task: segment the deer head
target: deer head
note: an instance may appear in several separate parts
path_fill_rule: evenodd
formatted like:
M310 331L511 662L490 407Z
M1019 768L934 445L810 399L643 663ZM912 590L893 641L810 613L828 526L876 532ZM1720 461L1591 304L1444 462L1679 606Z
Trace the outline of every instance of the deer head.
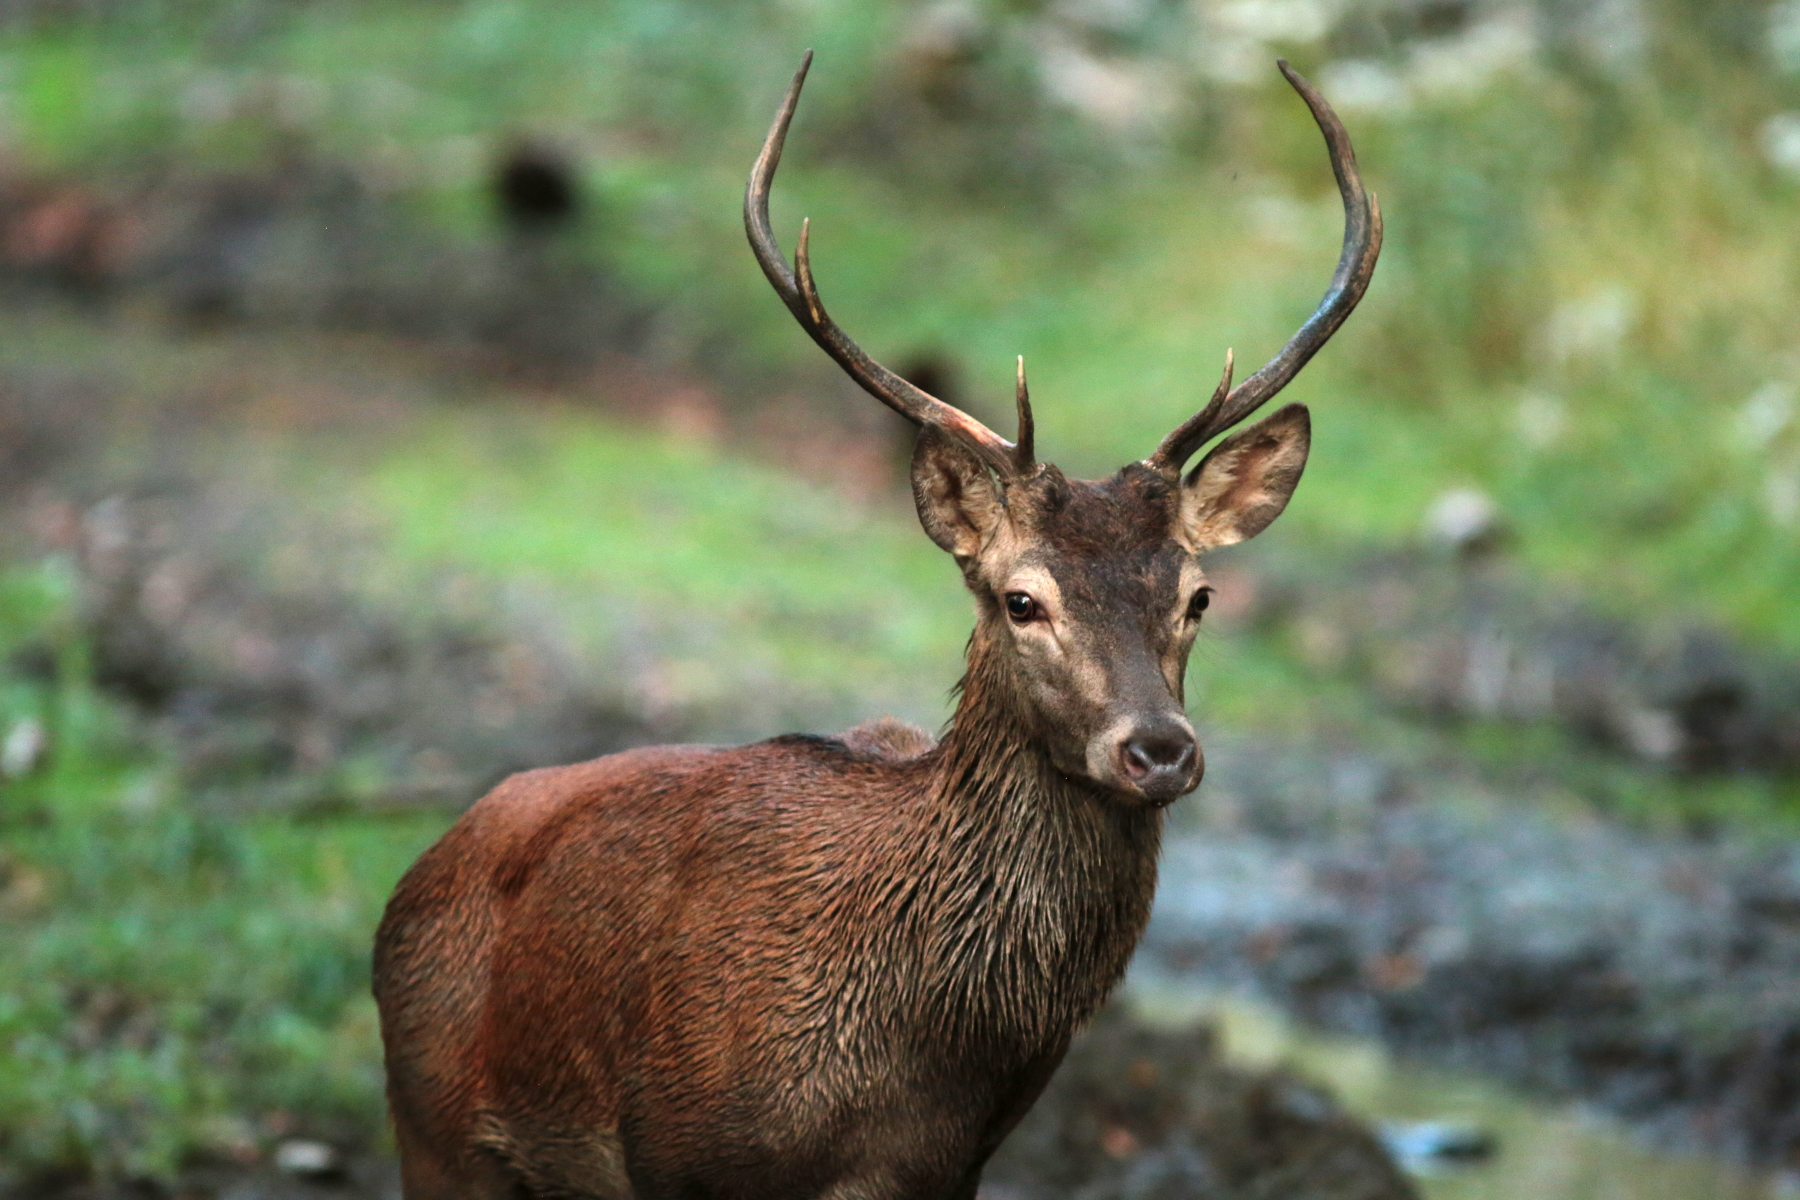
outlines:
M1299 480L1309 451L1309 412L1296 403L1219 442L1184 476L1184 465L1202 445L1237 425L1282 389L1342 324L1366 291L1381 245L1379 206L1362 186L1348 135L1321 95L1282 60L1279 69L1308 105L1324 136L1347 216L1343 249L1329 288L1314 314L1270 362L1233 388L1230 351L1220 383L1206 406L1170 433L1152 455L1101 481L1072 480L1035 458L1032 416L1022 357L1017 371L1018 440L1010 442L959 410L922 391L869 357L826 315L809 260L809 225L803 222L792 270L777 246L768 216L769 190L811 58L809 50L794 77L749 179L745 202L746 230L762 270L802 327L860 386L922 428L912 462L912 488L923 529L958 562L979 609L972 649L1004 677L1018 721L1062 774L1089 780L1122 802L1163 806L1199 785L1204 761L1183 705L1187 658L1211 593L1199 561L1207 551L1254 537L1282 512Z

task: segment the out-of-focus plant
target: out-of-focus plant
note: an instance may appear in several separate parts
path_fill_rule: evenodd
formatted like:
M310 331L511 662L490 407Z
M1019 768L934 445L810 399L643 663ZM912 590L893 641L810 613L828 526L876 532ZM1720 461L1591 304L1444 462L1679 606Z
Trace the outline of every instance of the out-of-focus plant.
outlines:
M92 686L68 573L55 561L0 571L0 974L0 1163L25 1177L63 1169L118 1178L167 1178L193 1156L254 1157L303 1113L314 1126L335 1121L363 1137L380 1127L379 1047L366 986L367 937L388 885L442 820L342 821L328 827L272 820L236 821L180 802L169 768L129 714Z

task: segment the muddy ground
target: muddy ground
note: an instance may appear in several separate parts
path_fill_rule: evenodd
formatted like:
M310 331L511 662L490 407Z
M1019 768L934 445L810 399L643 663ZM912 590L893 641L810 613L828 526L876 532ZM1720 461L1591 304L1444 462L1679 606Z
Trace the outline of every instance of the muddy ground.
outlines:
M1559 817L1518 804L1452 768L1424 778L1350 747L1322 753L1225 739L1215 742L1210 793L1199 803L1195 826L1169 842L1155 920L1139 963L1144 969L1254 990L1318 1026L1377 1038L1403 1053L1493 1073L1543 1094L1586 1100L1639 1125L1665 1144L1720 1153L1741 1162L1789 1167L1800 1163L1800 856L1791 843L1651 836L1588 815Z

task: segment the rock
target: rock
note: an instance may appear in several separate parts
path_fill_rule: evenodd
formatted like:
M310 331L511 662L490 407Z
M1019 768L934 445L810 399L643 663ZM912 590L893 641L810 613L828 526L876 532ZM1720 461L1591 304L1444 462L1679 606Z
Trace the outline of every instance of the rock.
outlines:
M10 780L22 779L34 772L43 760L48 741L43 723L36 718L28 717L15 723L0 743L0 777Z
M308 1139L287 1139L278 1144L274 1151L273 1162L277 1169L288 1174L311 1180L327 1180L341 1177L346 1169L341 1153L329 1143Z
M1499 1147L1492 1133L1474 1126L1442 1121L1424 1121L1406 1122L1383 1122L1378 1131L1383 1145L1408 1172L1417 1175L1433 1174L1449 1166L1479 1162L1492 1157Z
M1439 495L1428 508L1422 525L1426 539L1465 554L1480 553L1494 548L1505 533L1498 509L1491 498L1482 491L1470 488L1448 490Z

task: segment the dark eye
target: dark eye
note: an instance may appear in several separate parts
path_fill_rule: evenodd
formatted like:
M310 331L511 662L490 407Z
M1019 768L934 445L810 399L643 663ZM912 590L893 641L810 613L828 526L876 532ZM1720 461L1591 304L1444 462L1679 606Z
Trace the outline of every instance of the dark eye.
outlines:
M1038 615L1039 611L1037 604L1030 595L1022 592L1010 592L1005 595L1004 600L1008 615L1016 623L1022 624L1028 622Z
M1190 602L1188 613L1188 620L1197 621L1208 607L1213 589L1209 587L1203 587L1195 593Z

